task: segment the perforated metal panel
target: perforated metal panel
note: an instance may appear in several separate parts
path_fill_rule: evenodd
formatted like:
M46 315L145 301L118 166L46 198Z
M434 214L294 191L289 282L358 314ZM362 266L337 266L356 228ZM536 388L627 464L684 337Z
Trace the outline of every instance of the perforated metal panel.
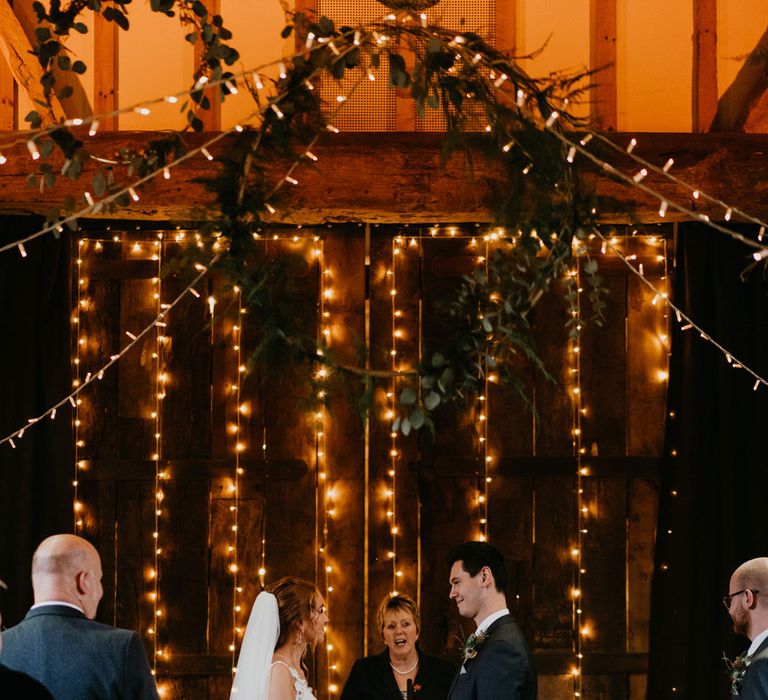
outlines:
M326 115L336 109L338 95L347 95L355 87L354 91L331 121L344 131L394 131L397 127L396 91L388 85L389 69L384 60L382 65L374 71L377 80L361 79L360 69L352 71L340 81L324 77L320 83L320 94L326 105ZM494 43L496 34L496 0L443 0L427 11L428 21L456 31L472 31L478 33L490 43ZM318 0L317 6L318 14L332 19L337 26L353 26L379 19L387 12L387 8L376 0ZM412 128L417 131L441 131L445 129L445 122L440 109L428 109L423 118L416 117ZM478 130L485 127L480 117L476 126Z

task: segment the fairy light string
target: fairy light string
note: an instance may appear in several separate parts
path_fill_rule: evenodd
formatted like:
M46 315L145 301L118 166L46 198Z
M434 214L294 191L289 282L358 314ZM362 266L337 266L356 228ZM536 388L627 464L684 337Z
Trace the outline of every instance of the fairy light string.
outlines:
M643 169L633 175L628 175L611 164L595 155L584 146L590 141L586 137L577 142L572 141L568 138L557 128L553 128L554 124L548 124L549 131L568 148L569 157L572 161L572 153L579 153L598 166L608 174L658 200L660 204L659 214L663 217L669 208L684 214L692 220L701 222L712 229L728 236L756 250L754 256L757 261L768 257L768 247L760 242L752 240L739 233L712 221L708 215L696 212L653 189L642 182L647 175L647 170Z
M584 601L582 579L585 572L583 559L584 539L588 532L586 521L588 510L584 497L584 478L589 473L582 460L586 451L583 445L582 418L586 411L583 405L582 376L581 368L582 362L581 344L582 312L581 298L582 294L580 262L577 256L575 267L568 272L572 280L571 289L575 295L570 308L575 334L568 341L569 370L571 377L569 381L572 423L571 437L573 454L576 461L576 486L577 522L576 543L570 552L574 563L573 582L571 593L573 635L573 648L575 656L575 663L572 669L573 689L574 697L581 697L583 688L582 683L583 639L588 633L588 627L584 624L583 611Z
M695 200L702 199L720 207L724 210L724 220L730 220L734 214L760 226L762 230L757 239L761 240L768 224L761 219L749 214L738 207L728 203L697 188L673 174L674 159L670 157L661 168L636 153L637 139L632 138L625 149L601 133L591 130L587 132L594 138L622 155L626 155L639 164L689 191Z
M78 388L81 382L81 372L82 354L86 341L84 336L82 319L86 304L83 294L83 287L87 284L82 272L84 239L80 237L77 241L76 262L76 273L75 308L72 318L75 339L73 357L74 373L73 387ZM81 451L84 445L80 432L81 421L80 414L81 398L77 397L74 402L73 411L74 456L73 501L73 521L75 534L79 534L83 527L82 510L84 506L79 499L79 485L80 471L83 465L81 459Z
M390 267L387 272L390 282L391 338L390 363L392 374L388 396L390 403L389 421L397 414L398 388L396 373L398 369L398 340L402 332L398 326L402 321L404 313L398 306L397 297L397 263L402 253L403 238L399 235L392 238ZM398 565L398 545L399 527L397 513L397 471L399 430L390 430L390 440L388 482L385 492L386 518L390 533L390 549L388 556L391 562L391 591L394 596L399 589L398 577L402 575Z
M768 386L768 381L712 337L703 329L678 306L670 300L667 292L660 289L647 279L642 271L637 267L624 255L618 249L611 240L607 239L598 228L594 228L593 232L603 243L609 249L650 289L654 292L654 300L662 302L675 313L676 319L682 330L695 330L703 340L711 344L721 352L730 366L735 369L742 369L750 375L755 381L753 387L755 391L762 386Z
M55 417L57 410L68 403L75 407L76 400L83 390L94 382L102 379L105 372L115 364L127 353L155 329L158 322L162 322L170 310L180 302L208 272L210 266L216 263L220 257L217 253L211 260L207 266L197 264L198 274L187 286L171 303L164 305L163 309L153 321L137 334L126 331L131 341L118 353L111 356L110 360L97 369L87 375L71 393L37 416L27 419L27 424L0 439L0 444L8 443L15 448L15 440L22 438L28 428L47 417Z
M163 455L162 444L163 418L163 403L166 396L167 375L165 365L165 348L167 340L167 314L161 320L154 323L155 349L152 354L154 369L154 409L151 414L154 426L154 452L151 458L154 464L154 530L152 534L153 542L153 568L150 574L152 584L153 622L154 628L150 630L153 648L152 672L156 675L158 662L167 659L167 652L162 646L160 639L161 621L163 614L160 596L161 559L163 550L160 536L165 496L163 484L167 476L162 465ZM160 239L152 243L155 251L151 258L157 262L156 276L152 280L153 290L152 294L157 318L163 313L164 305L162 299L163 288L161 275L163 246ZM162 240L162 232L159 236ZM133 245L138 247L139 243Z
M240 478L243 472L240 461L242 452L246 449L241 433L241 417L248 412L248 406L242 402L242 383L244 379L244 366L242 362L242 328L244 320L241 289L235 285L234 290L237 316L232 326L232 349L235 354L237 373L231 387L234 394L234 421L232 425L234 434L233 463L233 471L231 479L230 494L232 501L229 507L232 518L230 529L232 533L231 542L228 546L228 569L232 578L232 620L231 639L229 650L232 656L232 668L236 668L236 652L241 631L239 618L241 610L239 595L242 589L239 583L239 522L240 500Z
M488 469L492 458L489 452L489 422L490 416L489 393L489 360L486 353L479 371L478 383L480 387L477 398L478 404L477 408L478 416L477 432L478 436L480 467L479 472L480 482L478 486L479 540L484 542L489 540L489 527L488 520L489 504L488 500L490 479ZM486 279L488 279L489 237L485 236L483 240L483 255L478 256L477 261L482 267ZM470 241L476 245L476 240L474 236Z

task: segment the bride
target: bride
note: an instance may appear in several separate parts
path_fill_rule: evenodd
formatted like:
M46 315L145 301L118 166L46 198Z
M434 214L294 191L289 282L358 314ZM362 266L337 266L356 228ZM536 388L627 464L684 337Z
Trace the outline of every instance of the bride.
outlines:
M308 646L313 647L323 639L328 619L325 609L323 597L314 584L298 578L286 577L266 587L257 597L252 609L243 640L229 700L317 700L307 682L303 658Z

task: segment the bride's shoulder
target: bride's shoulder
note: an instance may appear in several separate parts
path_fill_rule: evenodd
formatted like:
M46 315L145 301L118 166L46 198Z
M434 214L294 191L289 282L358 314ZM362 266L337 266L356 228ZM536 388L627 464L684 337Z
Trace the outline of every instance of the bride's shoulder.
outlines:
M295 698L294 680L292 676L290 667L282 661L274 661L271 667L271 671L269 687L269 700L280 700L283 698Z

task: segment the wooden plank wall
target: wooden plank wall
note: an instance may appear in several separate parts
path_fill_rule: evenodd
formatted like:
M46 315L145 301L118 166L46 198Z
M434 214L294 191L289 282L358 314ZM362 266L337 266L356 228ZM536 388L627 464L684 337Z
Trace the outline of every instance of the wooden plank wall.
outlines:
M478 491L483 485L477 406L458 412L442 411L435 440L427 433L392 439L386 414L390 400L382 387L371 413L368 460L364 424L353 399L336 392L326 413L321 439L299 373L280 374L257 364L246 374L239 372L234 327L239 317L232 293L217 278L198 285L199 299L189 294L169 315L164 352L168 382L162 413L162 512L157 543L153 540L155 502L153 337L84 395L79 410L79 494L84 533L98 543L105 565L102 620L140 630L153 654L152 550L160 546L157 675L169 698L227 698L232 664L233 625L243 628L265 564L267 582L289 573L328 583L331 649L318 649L311 678L321 697L329 697L329 686L340 688L355 657L381 649L374 613L380 599L394 587L421 598L423 648L455 658L460 621L447 596L445 550L480 533ZM658 373L666 367L665 320L661 304L617 259L597 254L610 296L604 328L589 325L581 342L584 444L591 476L584 479L589 531L584 544L583 609L593 634L584 640L584 697L638 700L644 695L659 456L662 446L665 386ZM539 415L535 419L506 388L491 383L486 407L489 450L489 537L506 555L511 574L510 605L534 646L543 698L572 698L573 633L571 596L577 503L564 302L547 296L535 309L536 342L558 384L520 368ZM392 367L393 328L399 328L394 366L416 365L420 355L419 327L427 350L451 331L435 320L435 304L472 268L486 243L444 232L433 239L425 229L371 227L369 281L365 276L366 240L362 226L295 232L301 239L264 242L263 256L305 258L295 281L304 301L297 322L311 335L327 327L332 350L343 362L360 363L368 322L370 363L379 369ZM154 318L157 262L150 260L155 234L114 231L81 244L80 369L82 377ZM664 285L664 242L639 237L621 242L652 280ZM395 472L396 556L393 564L392 519L386 515L392 468ZM237 514L238 611L234 611L231 547ZM173 275L161 281L162 301L171 300L185 285ZM370 525L366 563L364 541L366 467L369 474ZM243 408L239 436L231 432L238 408L231 388L239 383ZM242 442L238 500L233 493L236 443ZM325 517L328 522L328 552L317 553L317 544ZM246 345L256 341L247 313L241 320ZM316 464L325 472L332 499L325 501ZM162 243L166 261L178 252L177 243ZM319 318L321 277L325 296L325 318ZM365 321L366 288L370 294L370 319ZM206 298L216 296L213 319Z

